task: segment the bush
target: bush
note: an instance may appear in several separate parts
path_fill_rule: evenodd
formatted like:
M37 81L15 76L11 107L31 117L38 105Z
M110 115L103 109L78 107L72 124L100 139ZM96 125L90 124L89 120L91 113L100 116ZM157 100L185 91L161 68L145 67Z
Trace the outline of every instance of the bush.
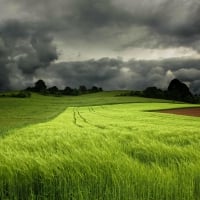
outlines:
M21 98L30 98L31 97L31 93L27 91L21 91L18 93L9 95L6 97L10 97Z

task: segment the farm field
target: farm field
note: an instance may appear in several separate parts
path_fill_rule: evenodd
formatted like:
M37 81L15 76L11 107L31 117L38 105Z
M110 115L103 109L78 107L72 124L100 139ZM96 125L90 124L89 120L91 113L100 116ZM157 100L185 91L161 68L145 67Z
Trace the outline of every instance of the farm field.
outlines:
M67 107L80 106L105 105L129 103L141 102L170 102L166 100L149 99L138 97L122 97L116 96L124 92L120 91L114 91L110 92L104 92L79 96L61 97L44 96L33 93L32 94L31 98L0 98L0 113L4 113L0 115L0 135L4 134L11 129L16 128L22 127L30 124L34 124L47 121L55 117L60 113L66 109Z
M0 99L2 112L6 113L0 117L2 136L0 140L0 199L25 199L99 200L200 200L200 133L199 126L200 118L154 112L148 112L154 110L189 107L195 107L195 105L187 104L181 104L158 100L131 97L114 97L112 92L88 96L62 98L44 97L35 95L30 99L17 100L9 99L10 103L5 99Z

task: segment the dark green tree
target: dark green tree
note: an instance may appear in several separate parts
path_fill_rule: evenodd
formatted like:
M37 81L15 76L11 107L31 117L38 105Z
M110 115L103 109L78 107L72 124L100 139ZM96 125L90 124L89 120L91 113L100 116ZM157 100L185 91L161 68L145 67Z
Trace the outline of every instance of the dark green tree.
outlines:
M190 91L186 84L183 83L177 79L173 79L170 83L168 87L168 96L169 98L174 100L187 102L194 103L195 99L191 92Z
M65 89L63 90L63 94L66 95L73 95L73 89L70 87L69 86L65 87Z
M87 89L86 86L82 85L79 87L79 92L82 94L87 93Z
M35 83L35 87L32 89L36 92L45 92L47 87L44 81L43 80L39 80Z

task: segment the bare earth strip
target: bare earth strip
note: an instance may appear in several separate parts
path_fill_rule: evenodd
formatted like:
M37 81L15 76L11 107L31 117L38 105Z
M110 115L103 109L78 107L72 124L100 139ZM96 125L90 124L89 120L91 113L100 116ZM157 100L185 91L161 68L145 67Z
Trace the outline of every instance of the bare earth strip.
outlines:
M182 109L175 109L163 110L159 111L163 113L168 113L180 115L184 115L191 116L200 117L200 108L184 108Z

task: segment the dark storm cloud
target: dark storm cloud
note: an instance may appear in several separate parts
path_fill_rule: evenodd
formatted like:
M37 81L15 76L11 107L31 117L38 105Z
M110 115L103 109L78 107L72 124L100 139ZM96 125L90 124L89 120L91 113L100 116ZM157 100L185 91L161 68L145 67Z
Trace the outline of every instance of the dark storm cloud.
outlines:
M99 40L110 42L110 46L119 46L119 49L127 46L151 48L155 48L178 47L183 46L191 48L197 51L200 51L199 45L200 43L200 22L199 18L200 8L200 2L196 0L187 1L185 0L166 0L146 1L148 0L122 1L121 5L119 0L103 0L99 1L93 0L76 0L64 5L66 9L60 16L55 15L55 21L48 25L53 27L51 28L57 30L59 24L61 30L66 29L63 34L68 34L72 37L82 38L96 42ZM136 37L135 27L137 27L140 37ZM127 34L132 35L122 39L121 34ZM48 22L50 16L48 14L45 16ZM116 36L116 40L112 39Z
M145 38L133 38L132 45L138 47L143 46L151 48L162 47L162 48L167 47L187 46L199 51L199 47L195 42L200 41L199 32L200 34L200 22L199 18L200 8L200 2L196 0L187 1L185 0L161 0L151 1L143 0L145 1L137 0L133 1L105 0L98 1L94 0L76 0L67 2L62 4L64 8L59 15L52 8L59 9L54 3L51 3L50 10L54 12L45 12L44 18L48 21L48 19L53 17L52 23L46 22L52 29L58 30L58 27L67 34L70 32L80 38L84 37L95 40L101 39L105 40L109 37L113 37L121 31L127 32L131 31L132 35L136 34L129 29L132 27L137 27L141 28L141 33L146 32ZM131 44L130 39L123 45ZM105 35L100 31L103 27ZM121 44L121 41L114 41L117 43ZM154 41L154 46L152 46L152 41ZM122 40L122 47L124 42ZM145 31L143 27L146 27Z
M8 71L5 66L6 66L7 61L8 62L5 56L3 55L7 54L7 53L2 40L1 39L0 37L0 90L5 90L9 88L9 82Z
M61 87L63 87L67 85L70 86L77 87L80 85L84 84L88 87L95 85L99 86L103 84L105 87L107 83L109 83L106 88L110 88L116 84L115 79L119 77L120 75L120 69L123 62L119 60L107 58L103 58L99 60L90 60L82 62L73 62L63 63L53 64L46 69L45 71L42 69L37 71L37 75L38 74L45 79L46 79L49 85L53 85L56 83Z
M195 93L200 93L200 84L199 80L200 68L200 60L189 60L171 59L159 61L136 61L134 60L126 62L121 61L123 60L115 59L104 58L99 60L90 60L82 62L70 62L53 64L44 70L40 69L37 71L35 76L39 76L45 80L49 86L57 85L61 88L64 88L66 86L77 87L83 84L89 87L95 85L103 87L105 89L125 89L142 90L150 86L155 86L164 89L166 89L170 81L174 78L178 78L189 85L191 90ZM187 66L191 66L191 70L187 70ZM191 79L187 77L192 77Z
M166 43L165 39L168 38L168 43L173 46L174 41L180 45L190 45L195 40L199 40L200 24L199 18L200 6L200 2L197 0L192 0L188 1L184 0L156 0L152 1L146 0L103 0L99 1L93 0L56 0L58 1L50 0L31 0L27 1L23 0L18 0L17 3L13 0L13 4L17 4L22 16L27 15L27 20L32 21L41 25L41 29L51 31L63 32L68 35L72 33L81 37L83 33L85 33L95 36L100 28L104 27L111 36L113 32L113 27L118 27L118 31L123 29L127 32L129 28L135 26L147 27L149 29L149 33L155 33L155 41L158 37L159 43ZM6 8L6 3L1 6ZM170 37L172 37L172 41L170 41ZM164 37L163 40L160 38Z
M145 0L141 1L138 0L134 1L125 0L124 2L120 0L115 1L121 2L122 10L123 8L132 16L132 21L129 20L127 26L137 25L146 27L146 34L138 39L133 37L132 41L128 40L126 43L122 44L122 48L126 48L131 46L136 47L156 48L177 47L183 46L192 48L198 51L200 50L199 48L200 36L199 37L200 29L200 22L199 18L200 14L200 2L197 0L185 1L187 0L163 0L149 1Z
M0 12L0 89L11 88L21 88L28 85L37 78L44 78L50 84L58 84L58 86L63 87L67 84L77 86L80 84L84 84L88 86L95 84L110 89L143 89L148 86L155 85L164 88L172 78L177 77L190 84L194 92L198 91L199 60L183 60L173 59L158 61L133 61L124 62L120 60L107 58L82 62L71 62L52 64L58 57L58 51L54 43L57 40L73 49L75 44L81 48L83 52L88 50L83 44L89 44L95 49L101 48L122 51L127 48L132 47L159 49L185 47L191 48L200 53L200 4L199 0L156 0L152 1L146 0L103 0L99 1L93 0L17 0L1 0Z
M1 66L0 73L0 89L10 89L19 87L24 85L23 81L28 78L32 78L35 71L39 68L43 68L47 67L50 63L58 58L57 48L52 44L53 39L48 33L40 31L30 24L22 23L15 21L8 21L5 23L1 24L0 29L0 68ZM15 80L18 79L18 81Z

